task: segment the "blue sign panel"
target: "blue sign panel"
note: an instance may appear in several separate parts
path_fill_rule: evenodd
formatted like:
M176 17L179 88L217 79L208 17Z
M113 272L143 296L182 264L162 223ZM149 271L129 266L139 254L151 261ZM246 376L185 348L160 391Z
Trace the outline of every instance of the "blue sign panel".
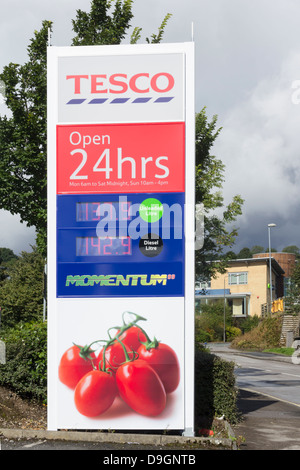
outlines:
M57 297L173 296L184 296L184 193L158 193L149 195L145 194L111 195L57 195Z

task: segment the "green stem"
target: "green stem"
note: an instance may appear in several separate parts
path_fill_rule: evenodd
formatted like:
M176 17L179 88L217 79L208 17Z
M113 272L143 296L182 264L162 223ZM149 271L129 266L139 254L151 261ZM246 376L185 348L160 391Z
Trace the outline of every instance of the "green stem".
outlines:
M85 346L89 351L91 347L94 343L106 342L103 351L103 363L101 367L99 362L99 367L102 371L106 372L106 362L105 355L107 348L111 345L117 340L122 346L125 354L126 362L130 361L127 351L124 345L120 339L119 339L122 334L127 330L133 326L137 326L145 336L147 340L146 344L147 344L146 348L153 344L149 338L145 330L138 325L137 324L138 321L146 321L146 318L132 312L126 311L122 313L123 327L117 327L119 326L109 328L108 332L109 340L101 340L93 341L89 346ZM130 314L135 316L134 320L127 324L125 322L124 318L125 314ZM112 339L109 331L116 328L119 332ZM135 353L133 350L133 354ZM95 351L90 350L93 352Z

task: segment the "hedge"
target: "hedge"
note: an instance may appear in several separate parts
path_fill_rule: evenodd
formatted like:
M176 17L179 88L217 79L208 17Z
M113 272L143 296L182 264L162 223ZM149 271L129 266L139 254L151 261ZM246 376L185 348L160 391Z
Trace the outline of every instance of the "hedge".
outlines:
M226 420L232 424L237 423L240 415L237 406L237 398L238 390L235 384L234 363L226 361L215 355L203 350L197 350L195 356L195 420L201 426L209 428L214 418L223 416Z
M47 325L45 321L40 323L33 323L19 324L3 333L0 339L6 343L6 365L0 365L0 385L6 386L12 389L21 396L37 399L39 401L46 403L47 395Z

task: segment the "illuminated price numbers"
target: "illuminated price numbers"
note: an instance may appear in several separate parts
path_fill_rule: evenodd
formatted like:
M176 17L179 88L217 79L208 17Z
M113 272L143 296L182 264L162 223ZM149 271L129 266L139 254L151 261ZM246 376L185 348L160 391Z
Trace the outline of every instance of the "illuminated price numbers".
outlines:
M104 216L108 220L113 220L111 221L120 220L129 220L130 218L129 214L130 202L125 201L115 202L80 202L76 204L76 222L87 222L100 221Z
M104 238L94 237L76 237L76 256L123 256L132 254L132 250L131 241L130 237L108 237Z

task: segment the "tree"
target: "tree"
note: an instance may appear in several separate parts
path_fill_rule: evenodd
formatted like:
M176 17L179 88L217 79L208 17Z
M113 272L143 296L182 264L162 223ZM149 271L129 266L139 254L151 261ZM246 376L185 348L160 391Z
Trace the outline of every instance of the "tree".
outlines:
M265 252L265 248L259 245L254 245L251 249L252 256L254 254L263 253Z
M8 272L7 270L10 264L14 262L19 257L10 249L5 247L1 247L0 250L0 282L4 281L8 276Z
M38 234L39 244L46 236L46 200L47 196L46 181L46 149L47 145L46 128L46 47L50 22L44 22L41 30L35 33L28 48L28 62L23 65L11 63L4 68L0 78L5 84L5 91L6 105L10 109L12 117L0 116L0 208L7 210L13 214L19 214L22 222L26 222L30 226L35 226Z
M204 205L204 243L202 248L196 251L196 276L200 278L209 278L215 275L219 271L224 273L227 263L226 258L222 257L222 253L225 247L232 247L235 241L238 232L236 228L228 229L228 225L233 223L241 212L243 201L240 195L234 196L232 202L224 207L224 199L221 191L224 179L224 164L211 153L211 149L221 130L216 128L217 120L217 116L213 116L211 122L208 122L205 107L201 112L196 115L195 132L196 171L196 202ZM222 216L216 215L216 210L223 208Z
M8 266L7 270L9 277L0 285L0 300L2 325L6 327L12 326L21 321L25 322L41 320L43 313L43 299L44 277L44 258L34 247L32 253L22 252L20 256L15 262Z
M134 0L115 0L114 10L112 7L112 0L93 0L91 3L91 9L89 13L77 9L76 19L72 20L73 30L77 35L72 39L72 45L78 46L81 45L95 45L120 44L122 40L126 38L126 34L130 27L130 22L133 17L132 8ZM152 34L151 39L146 38L147 43L159 43L163 38L164 30L171 15L168 13L164 18L158 30L158 34ZM135 27L130 38L130 43L134 45L141 37L142 28Z
M300 257L300 249L295 245L292 245L288 246L282 249L282 252L288 253L292 253L296 255L297 259L298 258Z
M89 13L85 12L81 10L77 10L76 20L72 20L73 30L76 34L71 44L76 46L83 45L90 45L119 44L125 38L127 30L130 26L130 22L133 17L132 8L133 0L116 0L115 3L114 10L110 13L112 2L104 0L95 0L91 2L91 9Z
M37 234L37 247L46 256L47 196L47 137L46 133L47 109L46 84L47 70L47 51L48 32L52 30L52 21L43 21L40 31L35 31L27 50L28 54L28 61L23 65L12 63L4 67L3 71L0 75L0 79L5 83L5 101L12 117L0 116L0 208L8 211L13 214L19 214L21 221L30 226L35 226ZM124 38L130 26L130 22L133 16L132 11L133 0L92 0L90 12L84 12L78 9L76 18L73 22L73 29L76 34L71 45L119 44ZM148 42L157 42L161 41L165 27L170 15L166 15L158 31L158 35L153 34ZM140 39L141 28L135 28L130 41L134 43Z
M243 247L237 255L237 258L240 259L252 258L252 254L251 250L247 247Z

